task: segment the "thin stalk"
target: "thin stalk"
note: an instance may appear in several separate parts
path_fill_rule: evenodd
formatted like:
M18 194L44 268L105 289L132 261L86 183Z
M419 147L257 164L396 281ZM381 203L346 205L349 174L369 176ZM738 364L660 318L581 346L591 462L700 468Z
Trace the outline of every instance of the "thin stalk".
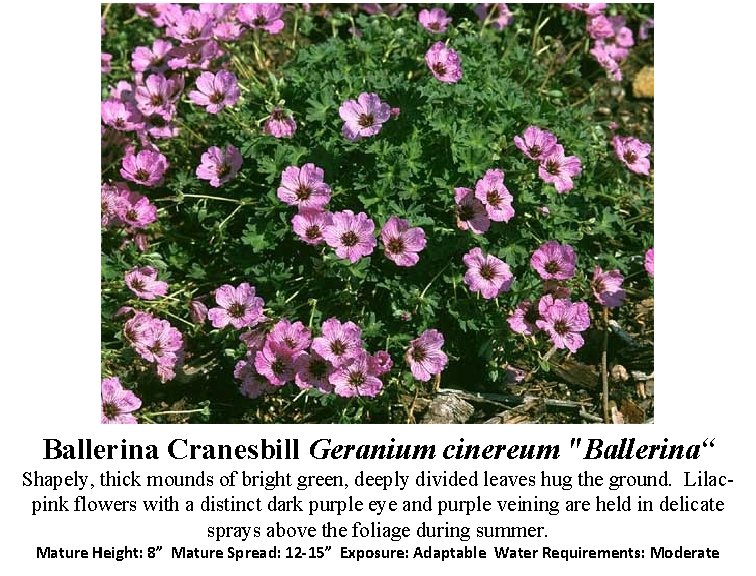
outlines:
M602 376L602 391L603 415L604 423L610 423L611 419L609 405L609 387L607 367L607 355L609 332L609 309L605 306L602 311L604 333L603 336L603 342L601 362Z

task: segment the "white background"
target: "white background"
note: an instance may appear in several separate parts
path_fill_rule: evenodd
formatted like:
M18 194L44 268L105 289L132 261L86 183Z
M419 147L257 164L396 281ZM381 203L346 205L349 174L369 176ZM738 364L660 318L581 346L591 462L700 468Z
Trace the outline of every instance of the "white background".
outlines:
M6 64L0 95L3 113L2 198L2 300L4 317L2 379L4 391L2 490L4 549L0 563L12 571L54 569L88 574L137 570L145 574L163 574L176 569L189 573L305 568L347 574L357 569L372 575L391 570L458 571L469 567L465 562L410 561L359 563L338 560L274 562L170 561L165 550L172 545L210 546L204 535L207 525L252 525L276 522L319 525L332 517L222 515L64 514L30 517L30 500L36 492L21 488L21 471L36 470L59 474L131 469L128 462L42 462L44 437L93 438L100 442L158 443L163 458L155 463L134 463L142 473L207 471L217 476L230 469L260 470L260 461L179 463L164 456L168 440L183 436L196 443L257 443L260 438L299 437L303 454L300 463L277 462L267 470L352 475L361 469L357 462L307 464L306 447L316 437L332 437L335 441L383 443L393 436L400 442L448 444L463 436L467 443L560 443L565 450L571 436L600 436L607 440L629 436L648 442L696 443L716 436L716 448L704 450L701 460L667 465L678 484L680 470L710 470L733 477L736 482L718 492L699 492L728 501L725 513L531 515L506 517L494 514L472 517L471 524L545 524L550 534L548 545L564 548L678 546L719 548L723 557L717 561L517 561L516 569L591 574L675 568L694 574L726 569L738 574L748 572L753 512L750 420L753 407L751 273L754 266L752 243L753 217L751 49L751 17L727 4L662 2L656 5L655 246L659 263L656 281L656 425L641 427L554 426L468 427L311 426L105 427L99 424L99 396L92 391L99 381L99 241L97 192L99 155L98 5L23 3L4 8L3 52ZM33 560L35 547L147 546L163 545L162 559L138 562ZM574 475L586 468L603 475L660 472L663 467L644 463L592 464L567 454L549 472ZM500 473L531 474L543 465L503 461L476 465ZM400 468L413 476L421 469L453 471L455 463L438 460ZM421 519L415 515L380 519L385 524L417 524ZM386 473L398 468L390 462L364 465L367 472ZM404 547L453 545L455 541L414 541ZM390 495L395 498L427 497L428 488ZM494 568L497 560L468 561L472 568ZM469 497L466 491L434 492L434 497ZM514 493L480 492L491 500ZM344 520L368 522L374 518L364 514ZM474 466L465 462L461 467L468 474ZM124 490L118 497L139 499ZM366 501L369 492L353 493Z

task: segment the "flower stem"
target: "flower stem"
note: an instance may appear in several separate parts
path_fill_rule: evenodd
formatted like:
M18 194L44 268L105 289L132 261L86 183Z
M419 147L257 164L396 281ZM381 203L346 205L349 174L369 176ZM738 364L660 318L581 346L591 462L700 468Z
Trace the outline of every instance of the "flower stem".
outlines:
M609 331L609 309L605 306L602 311L604 335L603 336L603 343L601 360L602 380L602 392L603 414L604 423L610 423L611 421L609 406L609 388L607 366L607 355Z

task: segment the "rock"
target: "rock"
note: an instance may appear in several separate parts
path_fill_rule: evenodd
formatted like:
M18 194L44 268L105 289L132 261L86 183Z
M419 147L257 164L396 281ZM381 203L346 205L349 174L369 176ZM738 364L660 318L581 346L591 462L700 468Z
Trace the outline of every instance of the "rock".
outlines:
M633 80L633 93L636 98L645 98L654 99L654 68L651 66L645 66L638 72Z

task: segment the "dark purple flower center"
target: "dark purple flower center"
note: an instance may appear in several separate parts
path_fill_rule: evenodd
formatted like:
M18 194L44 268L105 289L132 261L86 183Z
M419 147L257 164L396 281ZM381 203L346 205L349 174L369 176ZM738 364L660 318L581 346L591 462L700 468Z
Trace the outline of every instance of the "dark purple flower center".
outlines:
M113 124L115 128L123 128L125 125L125 120L122 118L120 117L116 119Z
M327 365L325 361L320 359L312 359L310 362L309 369L310 375L314 378L318 380L324 379L327 373Z
M223 162L222 161L217 167L216 171L218 178L222 178L229 174L231 170L231 168L227 163Z
M321 237L321 228L317 225L311 225L306 229L305 233L305 237L308 239L313 240L317 239Z
M350 372L348 380L350 385L358 388L364 384L366 380L364 373L360 372Z
M346 345L342 340L338 339L330 342L330 349L333 354L338 357L342 356L346 350Z
M295 193L297 199L301 201L305 201L309 199L312 193L312 189L308 186L304 184L300 184Z
M501 201L498 190L494 189L488 191L486 196L488 204L489 204L495 207L498 207Z
M563 336L569 332L569 327L564 320L558 320L554 322L554 331L561 336Z
M403 239L400 237L396 237L390 239L386 246L387 251L393 254L399 254L405 251L405 245Z
M138 214L136 210L132 208L131 208L126 211L125 215L125 219L128 221L132 222L136 222L138 218Z
M254 19L253 24L257 26L262 26L266 24L267 20L265 16L261 15L259 15Z
M187 61L190 63L195 64L200 62L201 60L201 54L198 50L194 52L190 52L187 57Z
M221 103L224 99L224 95L222 92L216 91L209 97L209 101L213 104L217 104Z
M283 343L288 347L291 349L293 349L296 347L297 343L294 339L290 337L287 337L283 339Z
M432 65L432 70L439 76L445 76L447 72L447 68L444 64L440 62L437 62Z
M286 369L286 362L280 358L276 358L271 364L271 371L277 376L282 375Z
M554 274L560 271L560 266L557 261L552 260L547 262L544 266L544 270L550 274Z
M150 97L150 104L153 106L159 106L163 105L164 101L163 95L159 94L152 94Z
M534 144L528 148L529 153L531 157L537 157L541 155L542 151L541 147L538 145Z
M422 362L427 356L427 352L423 347L419 345L414 345L410 352L410 356L413 361L418 362Z
M228 314L232 317L237 319L244 318L246 311L246 307L243 303L235 302L229 306L228 310Z
M163 351L162 343L158 340L148 347L148 349L154 354L152 355L158 356L162 355Z
M496 277L496 273L494 268L488 263L484 263L480 269L480 276L484 279L488 281L492 280Z
M428 23L428 27L429 29L434 31L439 30L440 26L439 22L436 21Z
M160 66L161 65L163 61L163 57L158 56L153 54L152 58L151 56L150 62L151 66L156 67Z
M604 291L605 291L605 287L604 282L601 278L597 278L596 280L592 281L592 287L595 292L600 293Z
M142 279L138 278L134 278L131 282L131 288L136 291L142 291L145 289L145 285Z
M371 127L374 123L374 119L373 115L369 114L361 114L358 119L358 123L360 127L366 128Z
M547 160L545 164L545 168L548 173L553 176L559 175L560 171L560 165L558 161L554 160Z
M195 27L196 26L191 26L187 32L185 36L189 39L196 39L200 34L200 30Z
M146 181L149 179L150 175L149 171L143 168L138 168L140 169L137 169L134 175L135 179L141 181Z
M638 161L638 156L634 150L625 150L624 155L624 159L628 164L632 164Z
M341 241L342 245L348 247L352 247L356 245L359 241L359 237L357 235L354 231L347 231L341 235Z
M283 110L279 108L276 108L272 110L270 117L274 120L280 121L284 119L284 114Z
M103 412L108 420L112 420L119 416L121 412L119 408L116 404L110 402L106 402L102 404Z
M475 215L475 211L471 203L465 203L457 207L458 218L463 221L468 221L472 219Z

